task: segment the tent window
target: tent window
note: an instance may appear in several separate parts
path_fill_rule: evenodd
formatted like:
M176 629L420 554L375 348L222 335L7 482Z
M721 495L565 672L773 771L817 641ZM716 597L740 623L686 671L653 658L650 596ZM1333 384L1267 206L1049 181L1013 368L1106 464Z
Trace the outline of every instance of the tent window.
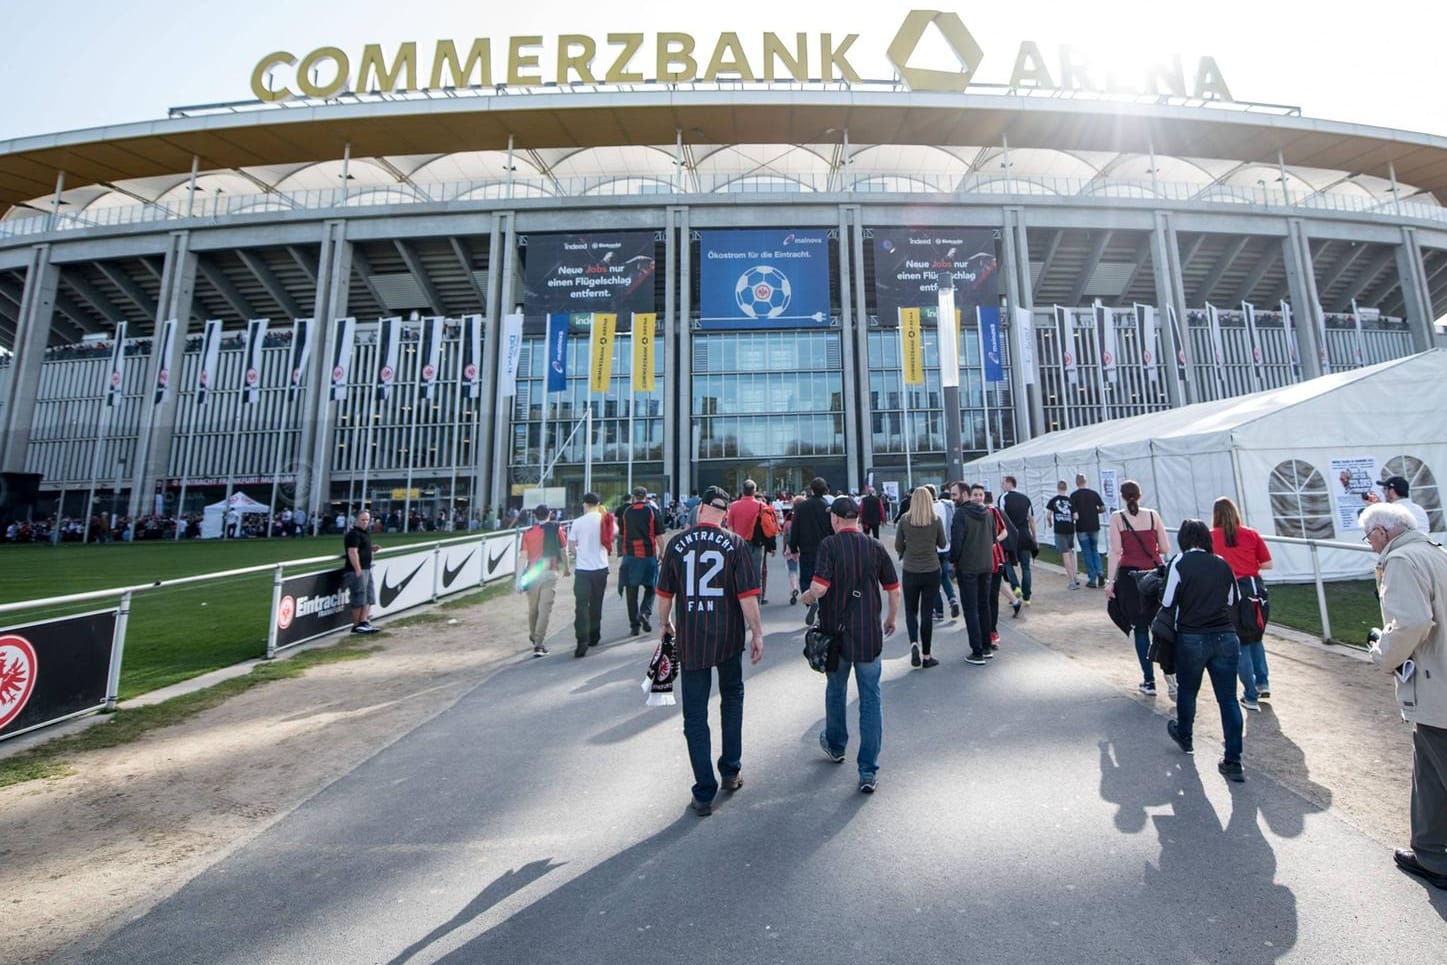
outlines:
M1268 487L1276 536L1329 540L1335 536L1328 490L1325 479L1313 465L1301 460L1288 460L1275 467L1270 476Z
M1408 480L1411 500L1419 505L1426 511L1433 532L1443 532L1447 527L1439 490L1434 474L1422 460L1406 455L1401 455L1387 461L1382 470L1381 477L1401 476Z

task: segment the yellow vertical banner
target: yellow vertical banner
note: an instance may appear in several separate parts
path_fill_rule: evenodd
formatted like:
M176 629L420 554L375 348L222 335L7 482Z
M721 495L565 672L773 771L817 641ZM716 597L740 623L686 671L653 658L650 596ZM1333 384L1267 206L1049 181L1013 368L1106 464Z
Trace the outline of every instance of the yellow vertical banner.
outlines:
M656 313L634 313L632 324L632 387L635 392L651 392L655 390L654 353L654 340L656 325Z
M924 357L921 333L921 310L917 308L900 308L899 319L903 349L903 362L904 382L908 385L920 385L924 383Z
M590 384L591 391L598 393L607 393L610 387L612 368L613 347L617 318L616 313L593 313L591 329Z

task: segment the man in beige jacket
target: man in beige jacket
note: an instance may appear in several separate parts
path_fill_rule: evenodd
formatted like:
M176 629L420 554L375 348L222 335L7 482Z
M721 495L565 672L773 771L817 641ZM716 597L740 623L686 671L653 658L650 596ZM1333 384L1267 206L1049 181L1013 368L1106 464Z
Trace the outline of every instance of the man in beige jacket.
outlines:
M1393 672L1403 717L1414 726L1414 766L1411 807L1411 847L1394 852L1397 866L1439 888L1447 890L1447 552L1418 530L1413 515L1405 508L1388 502L1370 505L1359 518L1366 540L1379 556L1377 571L1383 629L1372 633L1371 659Z

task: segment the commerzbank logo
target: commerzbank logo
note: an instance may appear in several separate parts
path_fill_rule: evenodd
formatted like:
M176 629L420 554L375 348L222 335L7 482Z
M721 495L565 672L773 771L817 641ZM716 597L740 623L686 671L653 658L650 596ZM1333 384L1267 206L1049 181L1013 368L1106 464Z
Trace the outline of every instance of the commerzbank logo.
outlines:
M908 14L887 50L887 59L910 89L920 91L965 91L983 59L983 51L956 13L933 10L914 10ZM955 71L910 66L909 61L931 25L936 27L957 58L959 66Z

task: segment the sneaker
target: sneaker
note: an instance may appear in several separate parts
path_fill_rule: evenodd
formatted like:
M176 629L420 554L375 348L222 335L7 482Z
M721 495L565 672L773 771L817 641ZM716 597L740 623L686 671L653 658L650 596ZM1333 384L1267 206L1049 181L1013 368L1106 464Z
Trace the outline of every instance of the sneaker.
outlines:
M1235 782L1244 782L1245 778L1243 765L1239 761L1231 762L1223 758L1218 762L1218 771L1229 780Z
M982 655L988 660L992 660L995 656L998 648L991 645L985 648Z
M350 633L357 635L363 635L375 632L365 624L355 624L351 629Z
M1250 700L1244 696L1240 698L1240 702L1243 707L1249 710L1260 712L1261 710L1261 706L1257 700Z
M825 735L822 731L819 735L819 744L821 749L827 758L832 762L836 764L844 763L845 757L844 753L835 753L829 746Z
M734 792L743 786L744 781L740 773L722 777L721 784L722 790L729 792Z
M945 619L943 610L939 611L935 611L933 614L933 618L934 622L941 622Z
M912 667L919 668L922 666L921 652L917 643L911 643L910 652L910 662Z
M997 632L992 631L989 636L990 644L993 645L998 645L999 636Z
M1138 688L1141 693L1146 696L1154 697L1158 694L1154 683L1147 681L1139 684Z
M985 654L982 652L973 652L965 658L966 662L973 665L984 665L987 661Z
M699 817L706 817L711 815L712 811L712 806L711 802L703 802L693 798L690 805Z
M796 605L798 601L799 592L796 590L792 590L790 598L790 605Z
M547 655L551 652L544 646L538 645L533 647L532 656L536 658L542 657Z
M644 633L651 633L652 631L650 616L646 615L640 615L640 624L641 628Z
M1077 591L1080 587L1080 583L1073 581L1068 583L1066 587L1068 591Z
M630 636L636 637L640 635L640 626L637 624L632 624L630 627Z
M1012 618L1018 618L1023 604L1021 600L1017 599L1011 603L1012 614Z
M960 608L958 602L952 601L950 605L950 613L952 619L958 619L960 616Z
M1022 590L1018 587L1014 587L1012 590L1012 594L1016 600L1022 600Z
M1168 734L1181 750L1184 754L1193 754L1193 741L1181 737L1178 727L1178 720L1171 719L1166 721Z
M1270 689L1258 688L1258 700L1266 699L1270 699L1271 695Z
M927 655L923 657L921 666L925 669L928 669L939 665L939 661L931 656Z
M1028 608L1028 607L1032 606L1032 602L1029 598L1025 598L1022 602L1024 606Z
M870 794L874 793L877 788L877 777L873 775L861 776L859 783L859 789L861 793Z
M1086 588L1096 588L1097 586L1095 579L1090 579L1084 584Z
M1169 697L1174 700L1178 695L1179 688L1177 678L1175 674L1165 674Z

